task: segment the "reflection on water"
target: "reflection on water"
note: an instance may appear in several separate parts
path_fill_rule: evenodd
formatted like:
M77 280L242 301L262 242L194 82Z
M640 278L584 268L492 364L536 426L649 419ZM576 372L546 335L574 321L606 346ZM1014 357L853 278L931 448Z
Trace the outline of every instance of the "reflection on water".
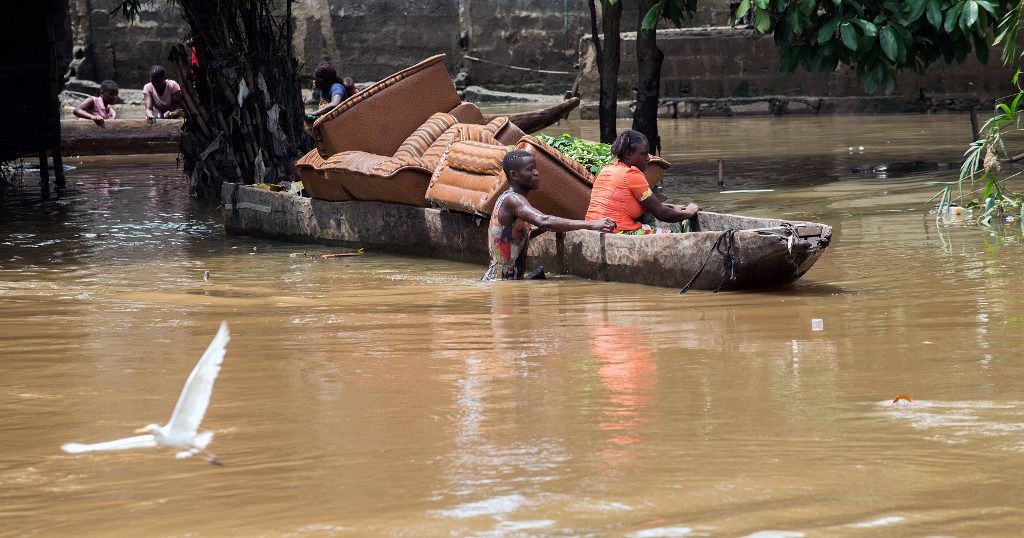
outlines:
M1024 522L1017 469L1022 454L1024 314L1020 229L996 235L969 226L937 226L923 203L953 171L881 179L852 175L848 167L866 161L951 159L961 152L965 126L958 116L665 121L662 127L674 166L664 194L725 211L812 218L835 226L834 243L805 278L789 287L754 293L699 293L561 278L535 282L481 284L479 266L374 254L325 261L314 255L331 248L223 235L218 211L189 203L172 158L76 160L67 196L42 202L29 192L4 201L0 211L0 516L7 534L110 536L129 526L139 535L456 535L772 536L999 535L1017 531ZM58 452L61 442L106 440L167 416L189 370L222 319L229 320L233 337L205 424L217 434L212 448L228 465L221 470L157 451L71 456ZM770 193L720 194L710 178L717 156L725 156L737 184L776 189ZM597 124L576 122L561 127L595 134ZM893 407L892 396L908 392L915 404Z

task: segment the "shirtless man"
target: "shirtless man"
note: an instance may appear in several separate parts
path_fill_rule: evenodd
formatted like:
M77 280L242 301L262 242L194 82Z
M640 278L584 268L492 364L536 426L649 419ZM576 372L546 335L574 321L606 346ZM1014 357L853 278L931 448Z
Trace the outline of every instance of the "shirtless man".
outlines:
M482 280L524 279L525 256L530 238L546 231L562 232L576 230L612 231L615 227L615 222L607 218L589 221L572 220L544 214L532 206L527 199L527 194L539 187L540 177L533 155L521 150L512 150L505 155L502 165L510 186L495 202L488 231L491 263ZM531 278L543 278L542 268L537 275L531 274ZM537 227L531 230L531 225Z

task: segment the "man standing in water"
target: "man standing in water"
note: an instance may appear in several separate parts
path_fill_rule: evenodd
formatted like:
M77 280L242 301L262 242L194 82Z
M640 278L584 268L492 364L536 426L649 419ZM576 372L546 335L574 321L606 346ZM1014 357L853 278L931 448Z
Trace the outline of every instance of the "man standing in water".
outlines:
M571 220L544 214L532 206L527 199L527 193L539 187L540 175L533 156L523 150L514 150L507 153L503 159L502 166L510 187L498 197L493 207L488 233L488 244L491 263L482 280L524 279L525 256L530 238L546 231L562 232L582 229L598 231L612 231L615 227L615 222L608 218L589 221ZM543 269L539 268L527 278L543 278ZM530 224L537 227L532 233Z

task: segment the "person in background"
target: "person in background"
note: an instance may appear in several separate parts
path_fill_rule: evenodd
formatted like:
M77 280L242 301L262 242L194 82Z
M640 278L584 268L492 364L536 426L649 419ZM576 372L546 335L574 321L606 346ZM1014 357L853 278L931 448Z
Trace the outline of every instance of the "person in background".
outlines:
M585 218L589 220L603 218L612 218L617 224L616 233L640 235L670 233L669 230L656 228L638 221L645 211L657 219L666 222L681 222L696 216L700 208L697 204L691 203L684 208L671 204L664 204L654 195L644 174L649 161L649 146L647 138L641 133L628 129L618 135L611 146L612 153L619 161L602 168L593 185L589 207Z
M507 153L503 159L502 165L510 187L497 198L492 211L488 232L488 247L491 263L484 276L485 281L544 277L543 268L539 268L528 275L524 274L525 260L529 239L546 231L562 232L576 230L612 231L617 223L606 217L588 221L572 220L543 214L531 205L527 199L527 194L539 187L540 175L533 156L522 150L514 150ZM531 231L531 225L538 227Z
M348 97L353 96L359 92L358 88L356 88L355 83L353 78L348 76L342 77L342 83L345 89Z
M333 66L323 62L314 69L314 88L320 93L320 108L312 113L306 115L306 120L311 123L317 118L338 106L348 95L343 83Z
M159 65L154 65L150 71L150 81L143 88L146 118L148 122L153 123L159 118L173 119L183 117L183 112L180 105L182 97L180 85L173 80L167 79L164 67Z
M100 85L100 95L97 97L90 97L85 99L74 109L73 114L80 118L94 121L98 126L103 127L105 120L116 119L116 112L113 106L117 101L119 90L118 86L113 80L104 80Z

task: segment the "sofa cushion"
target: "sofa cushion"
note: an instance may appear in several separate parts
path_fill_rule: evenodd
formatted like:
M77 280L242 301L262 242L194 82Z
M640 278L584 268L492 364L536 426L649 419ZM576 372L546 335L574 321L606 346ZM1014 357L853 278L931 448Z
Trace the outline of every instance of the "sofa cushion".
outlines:
M508 117L497 117L485 125L465 124L455 124L437 138L423 154L424 160L436 166L447 147L456 140L485 142L491 144L499 144L493 136L508 123Z
M457 119L449 113L438 112L434 114L418 128L403 142L393 156L403 160L410 158L422 157L424 153L440 136L457 123Z
M443 208L481 215L489 215L499 194L509 187L502 168L502 160L511 147L484 142L455 140L447 149L433 174L425 195L426 199Z

